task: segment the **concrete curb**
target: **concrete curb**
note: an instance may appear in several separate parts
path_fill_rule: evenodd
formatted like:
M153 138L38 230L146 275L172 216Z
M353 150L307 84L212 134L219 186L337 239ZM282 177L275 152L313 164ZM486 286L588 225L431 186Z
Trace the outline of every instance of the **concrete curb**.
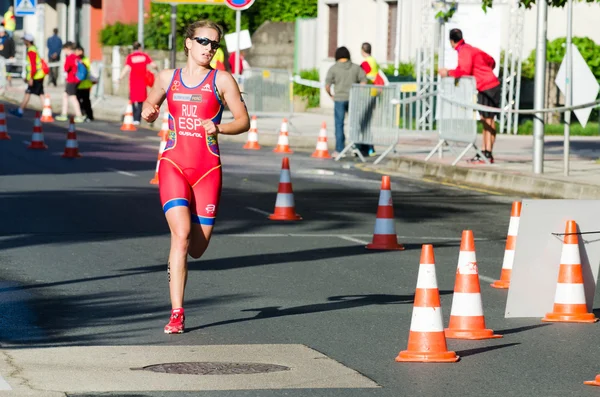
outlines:
M402 174L415 178L424 178L431 179L441 182L448 182L461 185L491 189L504 192L540 198L581 199L600 199L600 186L557 180L514 172L506 171L502 172L490 169L476 169L422 161L408 158L399 157L387 161L379 170L383 169ZM374 167L364 167L374 169Z

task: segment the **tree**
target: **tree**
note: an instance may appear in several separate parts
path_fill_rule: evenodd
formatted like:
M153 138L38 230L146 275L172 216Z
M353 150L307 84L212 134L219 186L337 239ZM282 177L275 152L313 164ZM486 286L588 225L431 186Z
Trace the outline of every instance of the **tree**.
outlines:
M553 7L561 7L566 6L567 0L547 0L549 5ZM527 8L531 8L531 6L535 4L536 0L520 0L521 5ZM482 6L484 10L488 7L492 7L494 0L482 0ZM600 2L600 0L574 0L577 1L584 1L588 3Z

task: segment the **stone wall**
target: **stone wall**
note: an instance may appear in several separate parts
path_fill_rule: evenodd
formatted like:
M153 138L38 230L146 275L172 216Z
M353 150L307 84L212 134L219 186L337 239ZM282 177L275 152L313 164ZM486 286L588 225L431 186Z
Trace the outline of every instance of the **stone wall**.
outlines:
M275 22L265 21L252 36L252 48L248 49L246 58L252 67L257 67L292 70L294 63L295 22Z

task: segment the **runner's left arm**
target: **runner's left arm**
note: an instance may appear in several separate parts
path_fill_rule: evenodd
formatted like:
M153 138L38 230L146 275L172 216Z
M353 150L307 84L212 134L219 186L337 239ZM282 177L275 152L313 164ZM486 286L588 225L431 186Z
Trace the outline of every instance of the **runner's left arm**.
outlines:
M248 113L237 83L231 74L227 72L219 72L217 75L217 86L223 100L233 115L234 121L227 123L218 125L218 132L222 134L233 135L237 135L248 131L250 126Z

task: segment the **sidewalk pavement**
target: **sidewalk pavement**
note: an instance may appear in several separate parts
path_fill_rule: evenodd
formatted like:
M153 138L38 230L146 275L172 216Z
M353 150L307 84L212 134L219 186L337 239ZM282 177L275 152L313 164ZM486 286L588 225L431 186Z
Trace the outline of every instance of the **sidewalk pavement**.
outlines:
M447 147L441 160L436 153L427 163L423 160L438 141L436 133L410 133L401 135L395 152L391 153L379 165L373 165L374 158L370 158L366 164L358 164L357 158L347 157L341 161L355 163L360 168L371 171L396 173L407 177L430 180L459 185L463 185L541 198L600 199L600 137L571 137L570 176L564 177L563 172L563 136L545 136L544 174L539 175L533 174L532 159L533 136L498 135L494 151L495 163L490 165L473 165L465 161L475 154L471 150L455 167L450 164L462 149L458 146L452 153ZM326 122L330 152L335 146L333 113L325 109L313 109L309 112L292 114L289 120L289 137L291 150L311 153L315 149L322 122ZM92 99L96 119L120 122L128 102L126 98L106 95L103 99ZM276 146L283 117L290 115L259 115L257 119L259 142L262 146L271 147ZM4 100L17 104L23 99L24 87L19 79L3 93ZM64 87L45 87L46 93L50 95L54 114L60 113ZM247 142L247 133L236 136L220 136L220 141ZM33 96L29 108L40 110L40 101ZM161 126L162 120L158 119L151 128L158 131ZM233 119L229 112L223 114L223 123ZM81 127L94 127L92 122ZM375 147L380 154L385 148ZM481 144L481 135L476 143Z

